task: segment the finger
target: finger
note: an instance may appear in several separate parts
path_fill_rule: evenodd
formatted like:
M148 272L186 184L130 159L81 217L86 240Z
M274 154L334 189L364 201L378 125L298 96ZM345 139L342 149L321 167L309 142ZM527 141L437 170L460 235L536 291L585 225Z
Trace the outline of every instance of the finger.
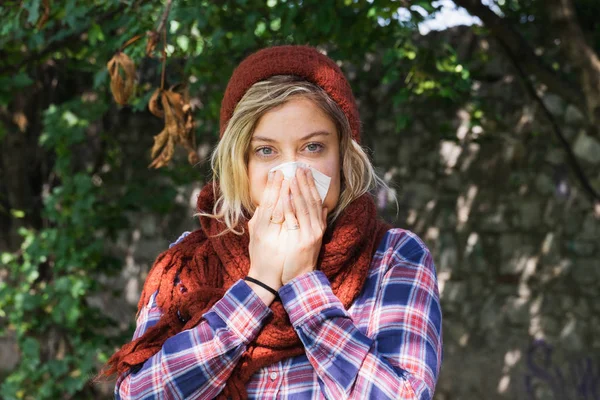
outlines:
M265 186L265 188L262 194L259 206L256 207L256 211L264 209L267 203L271 189L273 185L274 177L275 173L269 173L267 178L267 182Z
M291 179L291 190L293 198L293 202L295 210L296 210L295 215L301 230L311 229L311 224L310 211L306 202L303 196L299 187L297 175Z
M264 189L267 193L264 194L265 199L265 203L260 205L261 213L258 219L257 223L263 227L267 227L271 225L270 219L276 206L279 199L281 184L283 180L283 176L282 172L278 170L274 174L271 178L272 180L271 184L268 189Z
M256 206L253 214L248 223L249 231L251 234L258 228L265 225L262 222L265 208L269 200L271 191L273 186L274 178L275 173L269 173L267 176L267 182L263 191L259 205Z
M306 182L308 186L309 195L312 203L314 206L315 213L314 216L316 221L320 222L321 213L323 209L323 200L321 200L321 195L319 194L313 173L310 169L306 169Z
M284 219L283 198L289 196L289 182L285 178L282 172L282 179L279 191L278 201L273 210L270 221L283 221Z
M311 221L311 226L316 227L321 226L321 221L322 205L319 197L315 198L312 193L309 184L311 180L314 186L314 180L312 176L312 172L307 169L302 169L298 175L298 181L301 193L307 205Z
M283 207L285 219L285 225L286 229L298 224L293 207L292 202L289 195L290 194L289 190L290 188L290 182L286 180L283 184L283 187L287 189L287 194L283 196Z
M321 228L324 229L327 225L327 208L325 208L323 204L323 200L320 195L315 183L314 175L310 169L307 173L309 177L308 180L308 184L312 198L317 203L317 209L322 210L323 214L321 220L320 219L321 224Z
M267 182L263 191L259 205L255 207L255 210L250 221L256 222L260 217L268 201L272 186L273 186L274 178L275 173L269 173L267 176Z
M311 170L307 170L307 178L308 186L310 191L311 197L317 203L319 207L319 211L323 207L322 202L323 202L316 186L316 184L313 173Z
M283 185L286 181L282 182L282 187L280 191L278 200L276 205L275 206L271 215L270 221L271 223L276 225L278 221L279 222L284 220L283 202L283 198L285 195L283 192ZM273 223L272 221L277 221Z
M293 202L293 196L291 192L291 179L286 179L284 178L281 189L280 194L280 198L282 202L282 205L285 205L285 200L286 198L291 207L293 213L294 212L295 214L295 210ZM284 213L284 218L285 216L285 208L283 209Z

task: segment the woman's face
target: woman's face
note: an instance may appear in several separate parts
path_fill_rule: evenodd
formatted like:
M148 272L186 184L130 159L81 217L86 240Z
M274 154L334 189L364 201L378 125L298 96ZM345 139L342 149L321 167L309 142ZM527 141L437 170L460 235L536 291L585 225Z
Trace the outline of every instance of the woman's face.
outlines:
M323 173L331 178L330 187L323 203L330 213L338 202L340 191L340 175L339 140L334 122L316 105L310 100L302 97L292 99L284 104L267 112L259 119L250 143L248 167L251 200L255 206L259 205L266 187L269 170L278 165L287 162L303 162Z

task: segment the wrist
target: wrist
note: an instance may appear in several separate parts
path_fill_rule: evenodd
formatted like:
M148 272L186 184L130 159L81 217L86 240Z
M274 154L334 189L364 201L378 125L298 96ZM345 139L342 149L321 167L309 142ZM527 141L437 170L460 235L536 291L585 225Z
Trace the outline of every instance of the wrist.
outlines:
M312 272L316 269L314 268L310 268L312 269L307 269L300 271L296 274L293 276L287 276L282 277L282 286L287 284L294 279L301 276L302 275Z
M279 295L277 291L260 281L256 279L247 276L243 279L247 284L263 302L268 307L273 301L279 297Z
M266 306L270 306L270 305L276 298L277 297L265 289L254 283L247 281L246 282L246 283L255 293L262 301Z
M247 277L257 280L273 289L273 290L278 291L282 285L281 278L274 277L273 275L269 276L265 276L258 273L251 268L247 275Z

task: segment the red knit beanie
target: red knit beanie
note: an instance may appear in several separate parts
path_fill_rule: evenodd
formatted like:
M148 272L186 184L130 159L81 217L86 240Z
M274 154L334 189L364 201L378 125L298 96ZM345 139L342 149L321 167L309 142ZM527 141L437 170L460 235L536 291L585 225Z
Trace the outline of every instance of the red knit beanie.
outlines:
M266 48L252 54L242 61L234 71L228 83L221 106L220 115L220 136L222 136L237 104L252 85L275 75L294 75L299 76L320 87L338 104L347 117L350 124L353 139L360 144L360 120L356 103L349 84L341 70L335 62L312 47L306 46L289 45Z

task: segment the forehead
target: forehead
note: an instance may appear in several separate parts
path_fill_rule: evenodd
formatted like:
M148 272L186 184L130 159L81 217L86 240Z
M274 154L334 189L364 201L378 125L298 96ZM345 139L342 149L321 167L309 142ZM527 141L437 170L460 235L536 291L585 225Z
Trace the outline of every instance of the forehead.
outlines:
M263 140L276 139L284 136L300 139L306 139L307 135L328 137L333 136L337 130L334 122L320 107L311 100L303 98L296 98L289 101L266 112L258 121L254 130L252 140Z

